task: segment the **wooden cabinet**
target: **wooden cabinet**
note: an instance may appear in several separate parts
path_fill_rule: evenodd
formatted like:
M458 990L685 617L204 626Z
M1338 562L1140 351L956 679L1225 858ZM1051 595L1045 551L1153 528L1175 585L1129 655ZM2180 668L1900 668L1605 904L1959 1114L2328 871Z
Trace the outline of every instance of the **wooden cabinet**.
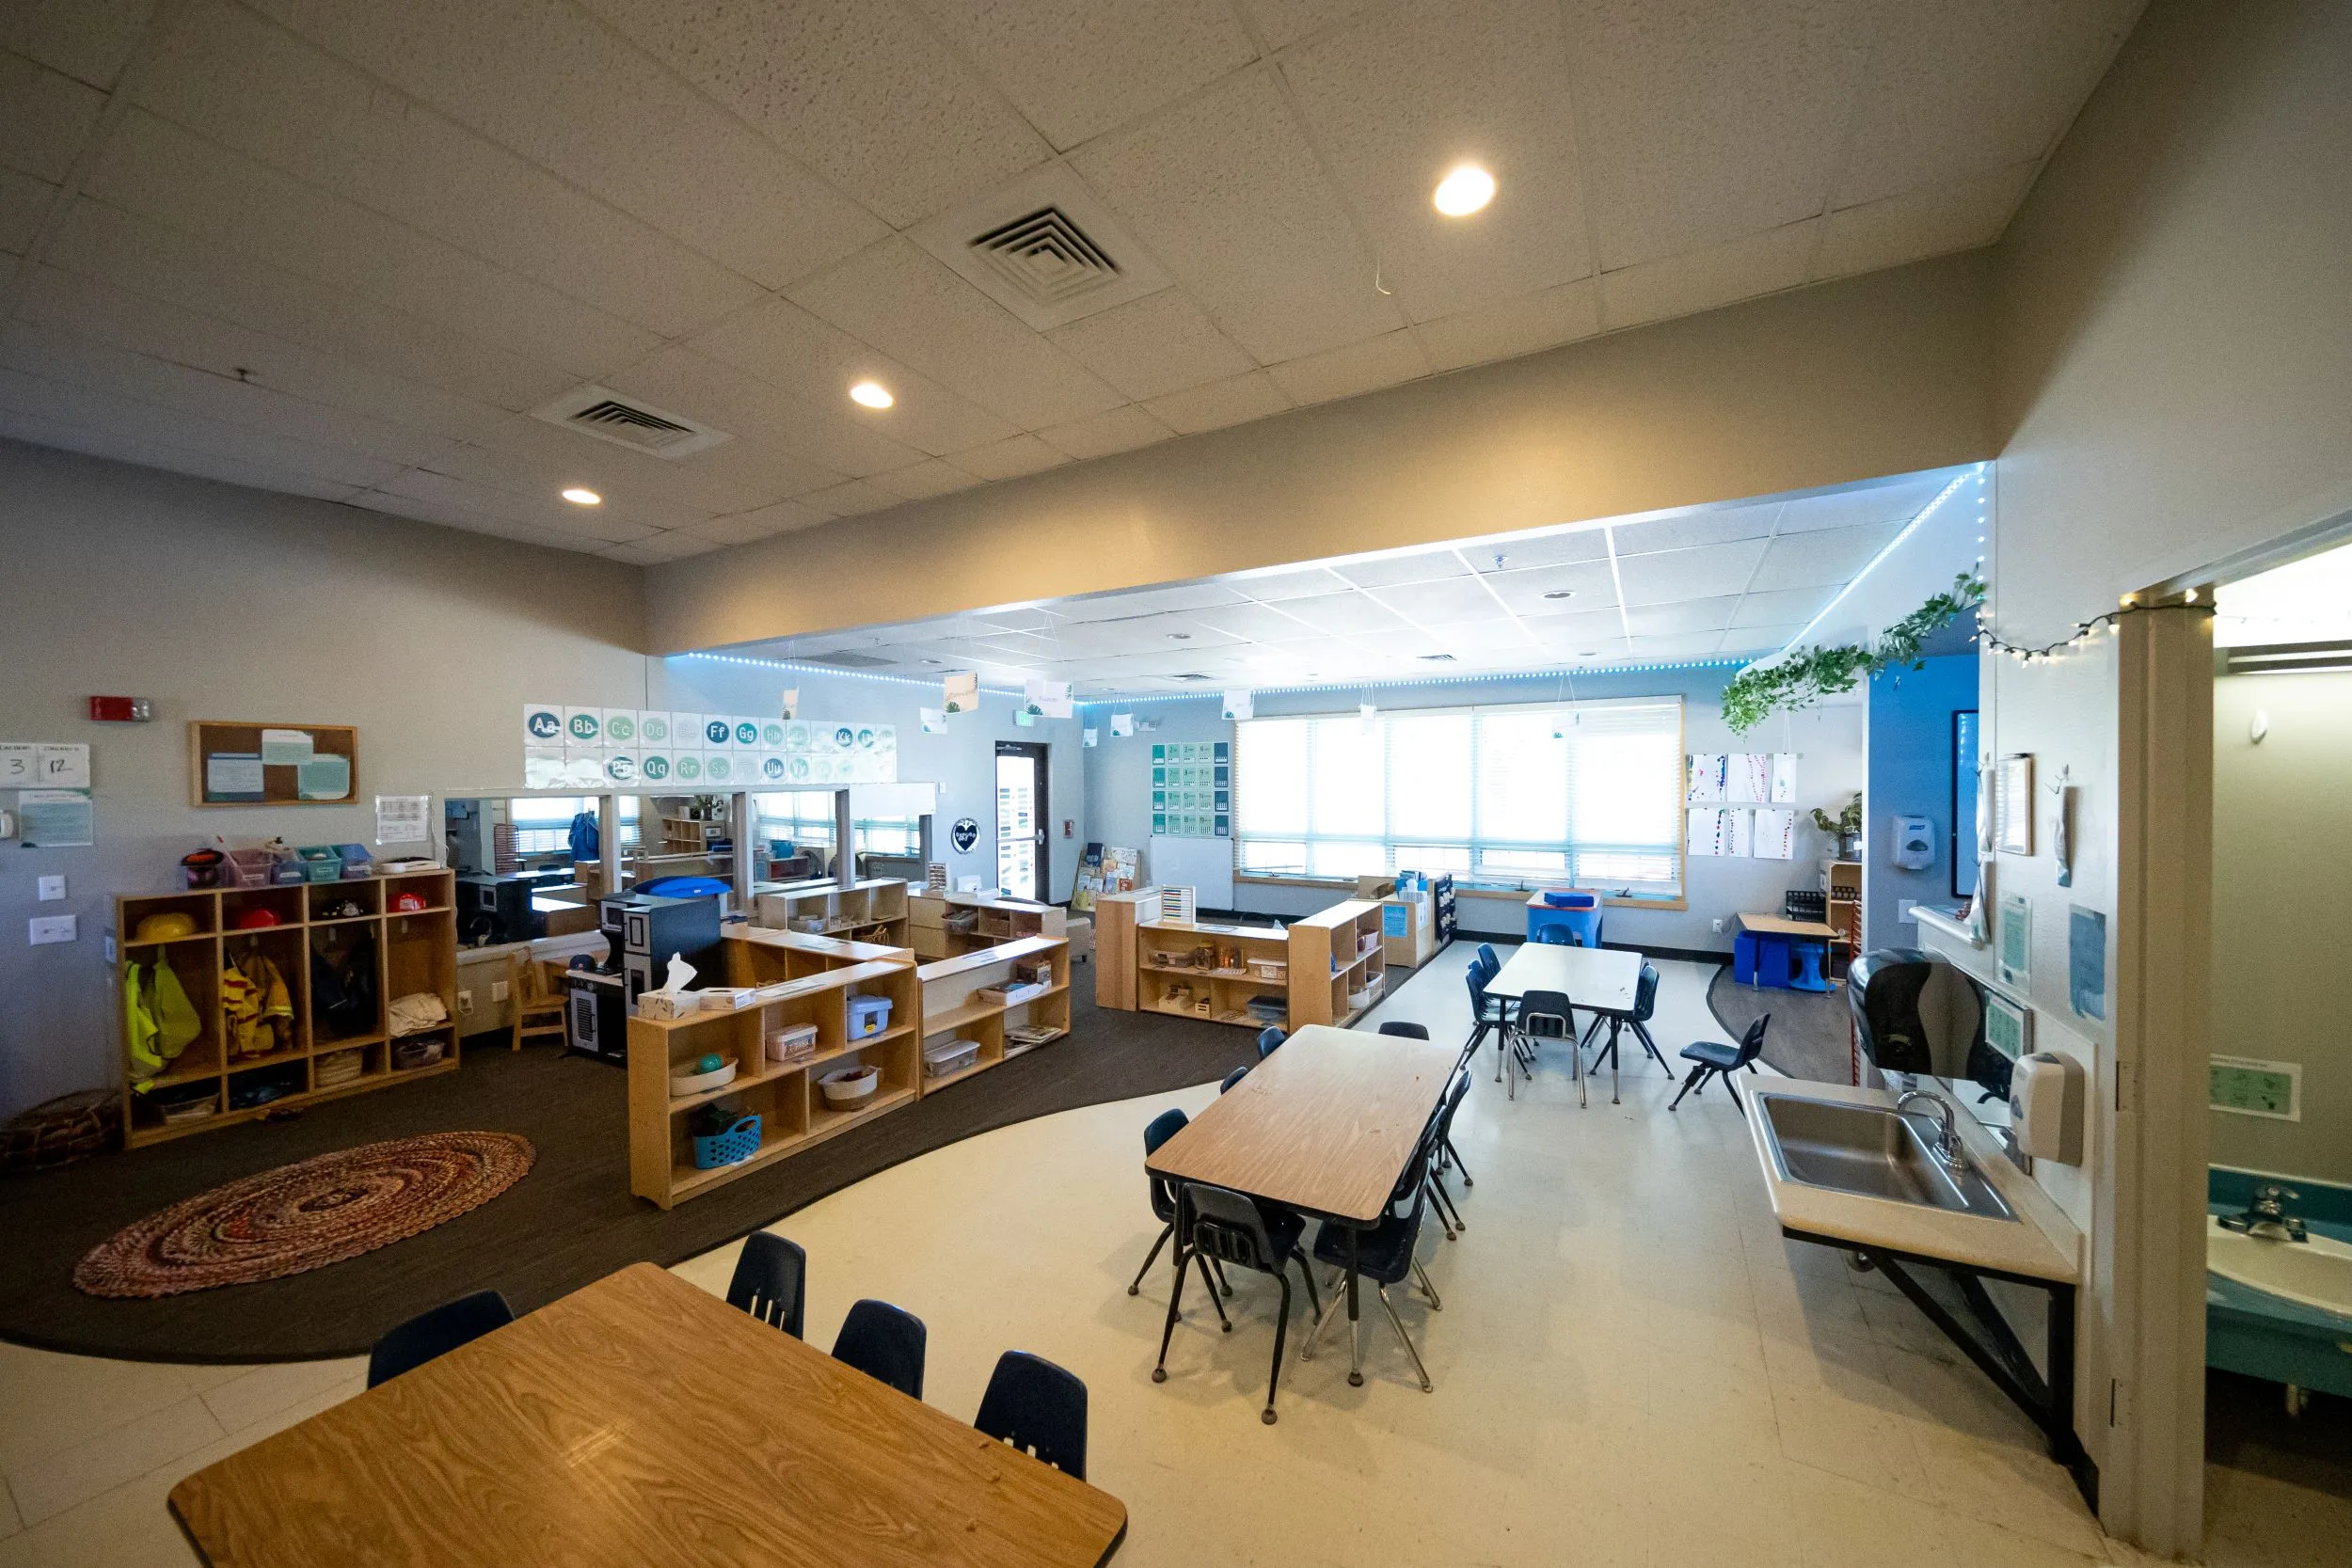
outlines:
M919 894L909 898L910 942L918 958L931 959L951 958L1029 938L1067 939L1067 915L1060 907L980 894Z
M1071 1019L1069 954L1067 941L1036 935L919 967L924 1051L936 1051L958 1039L977 1047L970 1064L933 1075L926 1066L922 1093L928 1095L1069 1033ZM1023 971L1036 977L1028 987L1021 986Z
M758 927L807 935L844 937L855 941L901 948L909 948L909 884L899 879L869 879L845 887L829 879L761 892L755 900L754 916Z
M1257 1028L1272 1024L1292 1030L1308 1023L1344 1024L1383 994L1386 969L1379 902L1352 899L1295 922L1287 928L1166 922L1152 918L1160 908L1156 890L1104 895L1098 901L1097 1006L1148 1011Z

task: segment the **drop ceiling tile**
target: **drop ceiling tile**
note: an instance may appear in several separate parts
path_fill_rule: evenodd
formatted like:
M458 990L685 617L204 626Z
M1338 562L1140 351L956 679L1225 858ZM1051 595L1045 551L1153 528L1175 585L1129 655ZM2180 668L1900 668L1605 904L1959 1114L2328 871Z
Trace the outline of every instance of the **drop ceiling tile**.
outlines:
M591 552L598 557L638 566L649 566L660 564L669 558L642 546L632 545L613 545L600 547Z
M364 75L225 0L198 0L139 80L136 97L141 107L253 158L664 337L683 335L759 296L757 285L437 114L410 109Z
M1322 636L1320 630L1284 613L1280 607L1251 603L1211 607L1196 611L1192 619L1234 637L1256 642L1293 642Z
M1815 265L1816 278L1837 277L1989 245L1998 239L2023 198L2039 166L2029 161L1952 182L1915 190L1831 213L1824 222L1821 247Z
M984 480L1001 480L1041 471L1068 461L1065 455L1035 436L1026 434L953 454L953 466Z
M1734 628L1804 625L1825 607L1836 591L1828 587L1750 592L1742 598L1730 623Z
M843 191L852 194L895 228L910 226L970 192L985 188L1043 160L1050 151L1043 140L941 40L905 9L866 0L705 0L682 11L675 0L584 0L590 8Z
M689 348L754 375L817 406L834 406L840 417L937 457L1020 435L1018 427L790 303L772 296L733 315L688 342ZM848 399L849 388L870 378L893 392L892 407L870 410Z
M551 362L530 358L483 339L303 277L197 236L98 201L84 199L73 204L47 249L47 264L253 330L266 332L325 354L513 410L538 406L576 383L578 377Z
M1486 574L1482 578L1515 614L1534 616L1599 609L1616 604L1616 585L1607 560ZM1567 599L1546 599L1547 594L1566 594Z
M569 486L583 485L603 495L606 506L624 510L658 506L686 508L702 517L749 511L775 498L770 493L733 483L720 471L700 466L695 453L675 462L608 442L525 415L510 415L480 431L469 443L458 445L432 465L440 472L534 497L553 495Z
M901 504L900 498L862 480L851 480L839 484L806 493L794 499L806 507L840 516L866 514Z
M1455 548L1480 573L1511 572L1538 566L1572 564L1608 558L1608 545L1605 531L1598 527L1583 527L1552 533L1502 540L1463 542ZM1504 559L1500 569L1494 563L1498 553Z
M942 460L933 459L908 467L870 476L868 482L873 485L907 499L924 499L970 487L979 482L975 476Z
M1251 61L1257 50L1221 0L915 0L935 24L1057 148L1066 150L1152 110Z
M1836 205L1846 206L2041 158L2063 133L2140 10L2142 0L2082 0L2061 5L2043 0L1984 0L1977 5L1928 7L1903 12L1904 25L1884 28L1871 59L1866 91L1855 112L1850 153L1836 186Z
M529 497L418 468L409 468L378 485L373 492L403 497L448 509L450 515L479 515L605 544L635 542L671 526L708 520L684 513L657 511L647 517L624 516L612 507L579 508L551 496Z
M1784 502L1774 532L1782 534L1851 527L1870 523L1909 521L1927 506L1948 482L1948 476L1930 476L1884 485L1867 486Z
M1870 0L1795 0L1774 5L1660 5L1651 0L1570 0L1565 6L1570 88L1580 109L1602 269L1615 269L1710 247L1816 215L1824 206L1868 53L1873 19Z
M1380 0L1242 0L1261 37L1269 47L1279 49L1374 8Z
M1223 329L1262 363L1293 358L1392 329L1405 323L1394 302L1373 288L1373 261L1359 239L1347 211L1268 71L1253 70L1238 73L1141 124L1081 149L1072 159L1080 175L1116 209Z
M1410 331L1401 330L1269 367L1266 372L1294 402L1304 404L1352 397L1399 384L1428 374L1430 366L1419 341Z
M1351 562L1333 568L1351 583L1366 588L1379 588L1396 584L1434 582L1470 575L1470 570L1451 548Z
M54 183L60 182L96 121L105 98L92 87L21 55L0 53L0 165Z
M675 468L724 483L761 497L788 497L839 483L846 475L804 460L769 443L766 433L756 431L674 461Z
M1148 402L1149 410L1183 434L1193 434L1228 426L1283 411L1293 405L1278 386L1263 371L1254 371Z
M668 531L651 536L629 546L616 546L596 553L609 554L615 550L636 550L652 559L651 563L706 553L722 547L718 543L683 531Z
M1089 459L1140 448L1168 438L1175 433L1140 405L1127 404L1078 420L1048 427L1037 433L1042 439L1075 459Z
M214 455L223 461L357 487L376 483L400 471L401 464L339 445L322 443L208 416L203 410L145 400L118 390L0 369L0 404L21 418L40 420L131 449L151 448ZM93 450L85 442L75 442L75 450Z
M1635 638L1703 632L1721 632L1729 623L1740 599L1736 594L1626 610L1625 619Z
M1610 651L1621 645L1624 633L1624 618L1615 608L1550 614L1523 616L1519 620L1520 628L1546 648L1574 654L1588 649Z
M1337 636L1376 637L1406 629L1406 623L1362 593L1349 593L1285 602L1282 606L1284 612L1320 630Z
M1065 628L1072 624L1093 624L1135 618L1154 612L1153 609L1143 602L1138 594L1130 592L1101 594L1057 601L1055 607L1057 621Z
M1687 549L1620 558L1617 565L1624 599L1629 606L1659 605L1744 592L1768 548L1768 540L1748 540Z
M1245 595L1232 585L1219 582L1200 582L1145 590L1126 595L1130 600L1154 611L1204 610L1246 603Z
M831 519L817 512L788 500L734 515L715 517L704 523L690 525L690 531L701 537L724 546L740 545L821 524Z
M220 243L254 260L279 266L587 377L633 361L661 346L658 335L405 227L338 196L310 187L135 109L119 123L91 178L88 192L103 200Z
M363 492L360 487L347 483L225 455L215 450L178 447L129 437L86 426L24 414L0 406L0 436L68 451L72 451L256 489L347 502Z
M1133 399L1149 399L1237 374L1254 368L1252 359L1216 328L1181 289L1168 288L1047 331L1047 338L1083 365Z
M1806 279L1820 222L1817 218L1741 238L1715 247L1631 265L1601 276L1599 287L1602 322L1611 330L1700 312L1752 297L1798 286Z
M615 525L608 529L608 538L539 527L444 499L429 499L373 489L350 497L352 506L410 519L580 553L590 553L618 540L649 536L654 530Z
M1330 170L1378 246L1384 280L1414 321L1435 319L1570 281L1593 272L1557 0L1426 0L1290 50L1280 67ZM1487 208L1468 219L1449 219L1434 210L1431 193L1446 170L1471 162L1494 174L1499 191Z
M1599 331L1598 289L1596 279L1587 277L1418 325L1412 329L1422 342L1433 369L1441 372L1531 354L1594 336Z
M99 89L109 88L131 55L155 7L154 0L16 0L0 9L0 47L30 57Z
M0 253L23 254L29 246L55 197L58 187L44 181L11 170L0 169Z
M1764 627L1744 627L1736 626L1724 634L1720 650L1723 654L1751 657L1760 657L1787 646L1804 628L1804 623Z
M924 460L926 453L855 423L833 408L812 405L752 376L675 344L605 378L605 384L618 391L667 406L730 433L754 434L781 451L834 473L860 477L907 467Z
M1903 524L1890 522L1853 528L1820 531L1774 539L1748 586L1750 592L1840 585L1851 580L1900 531Z
M1470 623L1507 623L1508 616L1483 578L1466 576L1446 580L1388 586L1370 590L1375 599L1406 620L1420 626L1455 626Z
M1224 580L1252 600L1285 604L1293 600L1347 592L1354 586L1332 571L1321 567L1254 574L1234 575Z
M770 288L782 287L886 235L887 226L798 164L752 128L584 13L560 0L511 0L498 8L495 24L485 26L480 0L416 0L397 5L351 5L342 0L257 0L260 8L316 43L715 261Z
M1633 661L1664 661L1706 658L1719 653L1724 633L1710 630L1693 633L1635 637L1631 639L1629 657Z
M1730 507L1619 526L1611 529L1615 550L1620 557L1764 537L1772 533L1779 502Z
M912 242L897 236L788 291L792 301L842 330L882 350L1025 430L1062 423L1117 406L1122 400L1111 388Z

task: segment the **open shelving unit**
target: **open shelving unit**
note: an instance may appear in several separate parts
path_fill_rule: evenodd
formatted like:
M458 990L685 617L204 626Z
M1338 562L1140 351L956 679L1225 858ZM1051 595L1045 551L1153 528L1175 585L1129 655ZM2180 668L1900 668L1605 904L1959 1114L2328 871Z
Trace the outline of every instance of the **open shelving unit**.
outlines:
M764 986L755 1006L672 1020L630 1019L628 1033L631 1191L665 1209L915 1100L919 1093L919 990L913 964L900 957L845 964ZM760 1144L750 1158L710 1170L694 1167L689 1120L692 1111L725 1098L761 1117ZM873 1065L882 1076L876 1094L856 1109L837 1109L825 1102L818 1080L829 1072L854 1065ZM736 1065L736 1077L725 1085L682 1096L671 1093L672 1074L714 1053ZM818 1042L813 1057L790 1064L769 1061L765 1045L771 1031L796 1024L814 1024ZM848 1000L855 996L886 996L892 1003L889 1026L861 1040L848 1038Z
M1257 1028L1277 1022L1248 1008L1252 999L1279 998L1285 1006L1279 1025L1289 1031L1309 1023L1345 1024L1378 999L1386 987L1381 903L1355 898L1292 922L1287 928L1162 921L1160 889L1104 895L1097 902L1098 966L1096 1002L1103 1007L1159 1012Z
M435 870L392 876L275 886L116 897L119 964L168 963L196 1013L200 1033L142 1089L133 1076L127 1015L117 1020L125 1067L124 1122L127 1146L135 1148L259 1117L278 1110L454 1070L459 1065L456 997L456 922L453 872ZM265 1050L240 1053L222 991L226 959L258 950L283 979L294 1017ZM346 950L362 940L373 945L373 1015L359 1030L330 1037L318 1030L311 1016L311 952ZM386 1021L391 999L420 991L439 996L448 1022L406 1038L439 1039L442 1054L429 1066L395 1069ZM139 942L135 935L142 920L163 913L183 913L195 923L194 934L165 942ZM167 1122L162 1104L205 1104L202 1095L172 1093L210 1085L212 1111ZM262 1081L284 1085L278 1096L256 1105L235 1105L241 1088ZM253 929L238 929L239 919L265 910L277 923ZM425 900L422 911L397 911L392 903L405 892ZM358 1052L359 1071L347 1079L335 1075L347 1052ZM361 911L346 917L326 912L347 901Z
M1028 936L980 951L923 965L918 971L922 1002L921 1030L923 1046L961 1037L979 1047L972 1064L935 1077L926 1074L921 1092L930 1094L1068 1033L1071 1022L1070 975L1067 940ZM981 990L1009 986L1023 967L1041 968L1049 975L1041 990L1011 1002L981 995ZM1025 1042L1008 1038L1009 1032L1025 1029L1044 1033L1046 1037Z
M1032 938L1066 939L1068 916L1060 907L982 894L918 893L908 901L912 946L918 959L946 959Z
M1307 1024L1344 1025L1379 1000L1385 989L1385 958L1382 941L1382 907L1377 901L1349 900L1294 922L1289 928L1293 1029Z
M1154 923L1136 927L1135 1001L1136 1009L1258 1028L1271 1024L1288 1030L1296 1013L1290 987L1291 942L1281 929L1218 925ZM1266 997L1282 1003L1281 1017L1262 1017L1248 1009L1250 1000Z
M882 879L858 881L845 888L837 881L826 880L791 885L760 894L755 901L755 919L759 927L786 930L805 935L840 937L897 948L909 947L909 885L901 879Z

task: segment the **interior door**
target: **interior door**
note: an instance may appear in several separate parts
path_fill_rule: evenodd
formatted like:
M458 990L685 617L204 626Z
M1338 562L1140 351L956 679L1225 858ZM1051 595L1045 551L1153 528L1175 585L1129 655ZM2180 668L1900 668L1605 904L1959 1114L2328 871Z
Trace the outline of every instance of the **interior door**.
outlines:
M1044 744L998 741L995 747L997 885L1008 895L1040 901L1047 900L1050 886L1046 762L1048 749Z

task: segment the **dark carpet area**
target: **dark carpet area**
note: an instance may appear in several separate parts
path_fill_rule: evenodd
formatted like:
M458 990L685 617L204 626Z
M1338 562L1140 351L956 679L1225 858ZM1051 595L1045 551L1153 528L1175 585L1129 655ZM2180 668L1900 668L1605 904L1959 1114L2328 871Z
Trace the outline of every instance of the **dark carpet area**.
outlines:
M1761 1056L1766 1064L1791 1078L1836 1084L1851 1083L1851 1057L1847 1004L1843 988L1824 993L1742 985L1734 980L1729 964L1719 968L1708 988L1707 1002L1719 1023L1736 1041L1758 1015L1771 1015Z
M1100 1011L1091 1005L1093 965L1076 973L1070 1036L663 1212L628 1193L625 1071L541 1045L512 1054L500 1036L467 1053L461 1071L317 1106L283 1123L253 1122L52 1171L0 1179L0 1228L9 1258L0 1275L0 1338L45 1349L135 1359L227 1362L306 1359L363 1354L379 1333L421 1310L478 1288L500 1289L517 1311L528 1311L639 1259L672 1265L768 1224L863 1178L964 1137L1057 1111L1211 1083L1255 1055L1250 1030L1151 1014ZM70 1282L75 1260L122 1226L193 1194L279 1164L382 1139L459 1129L519 1132L536 1145L537 1165L514 1189L461 1218L358 1259L282 1279L144 1302L85 1297Z

